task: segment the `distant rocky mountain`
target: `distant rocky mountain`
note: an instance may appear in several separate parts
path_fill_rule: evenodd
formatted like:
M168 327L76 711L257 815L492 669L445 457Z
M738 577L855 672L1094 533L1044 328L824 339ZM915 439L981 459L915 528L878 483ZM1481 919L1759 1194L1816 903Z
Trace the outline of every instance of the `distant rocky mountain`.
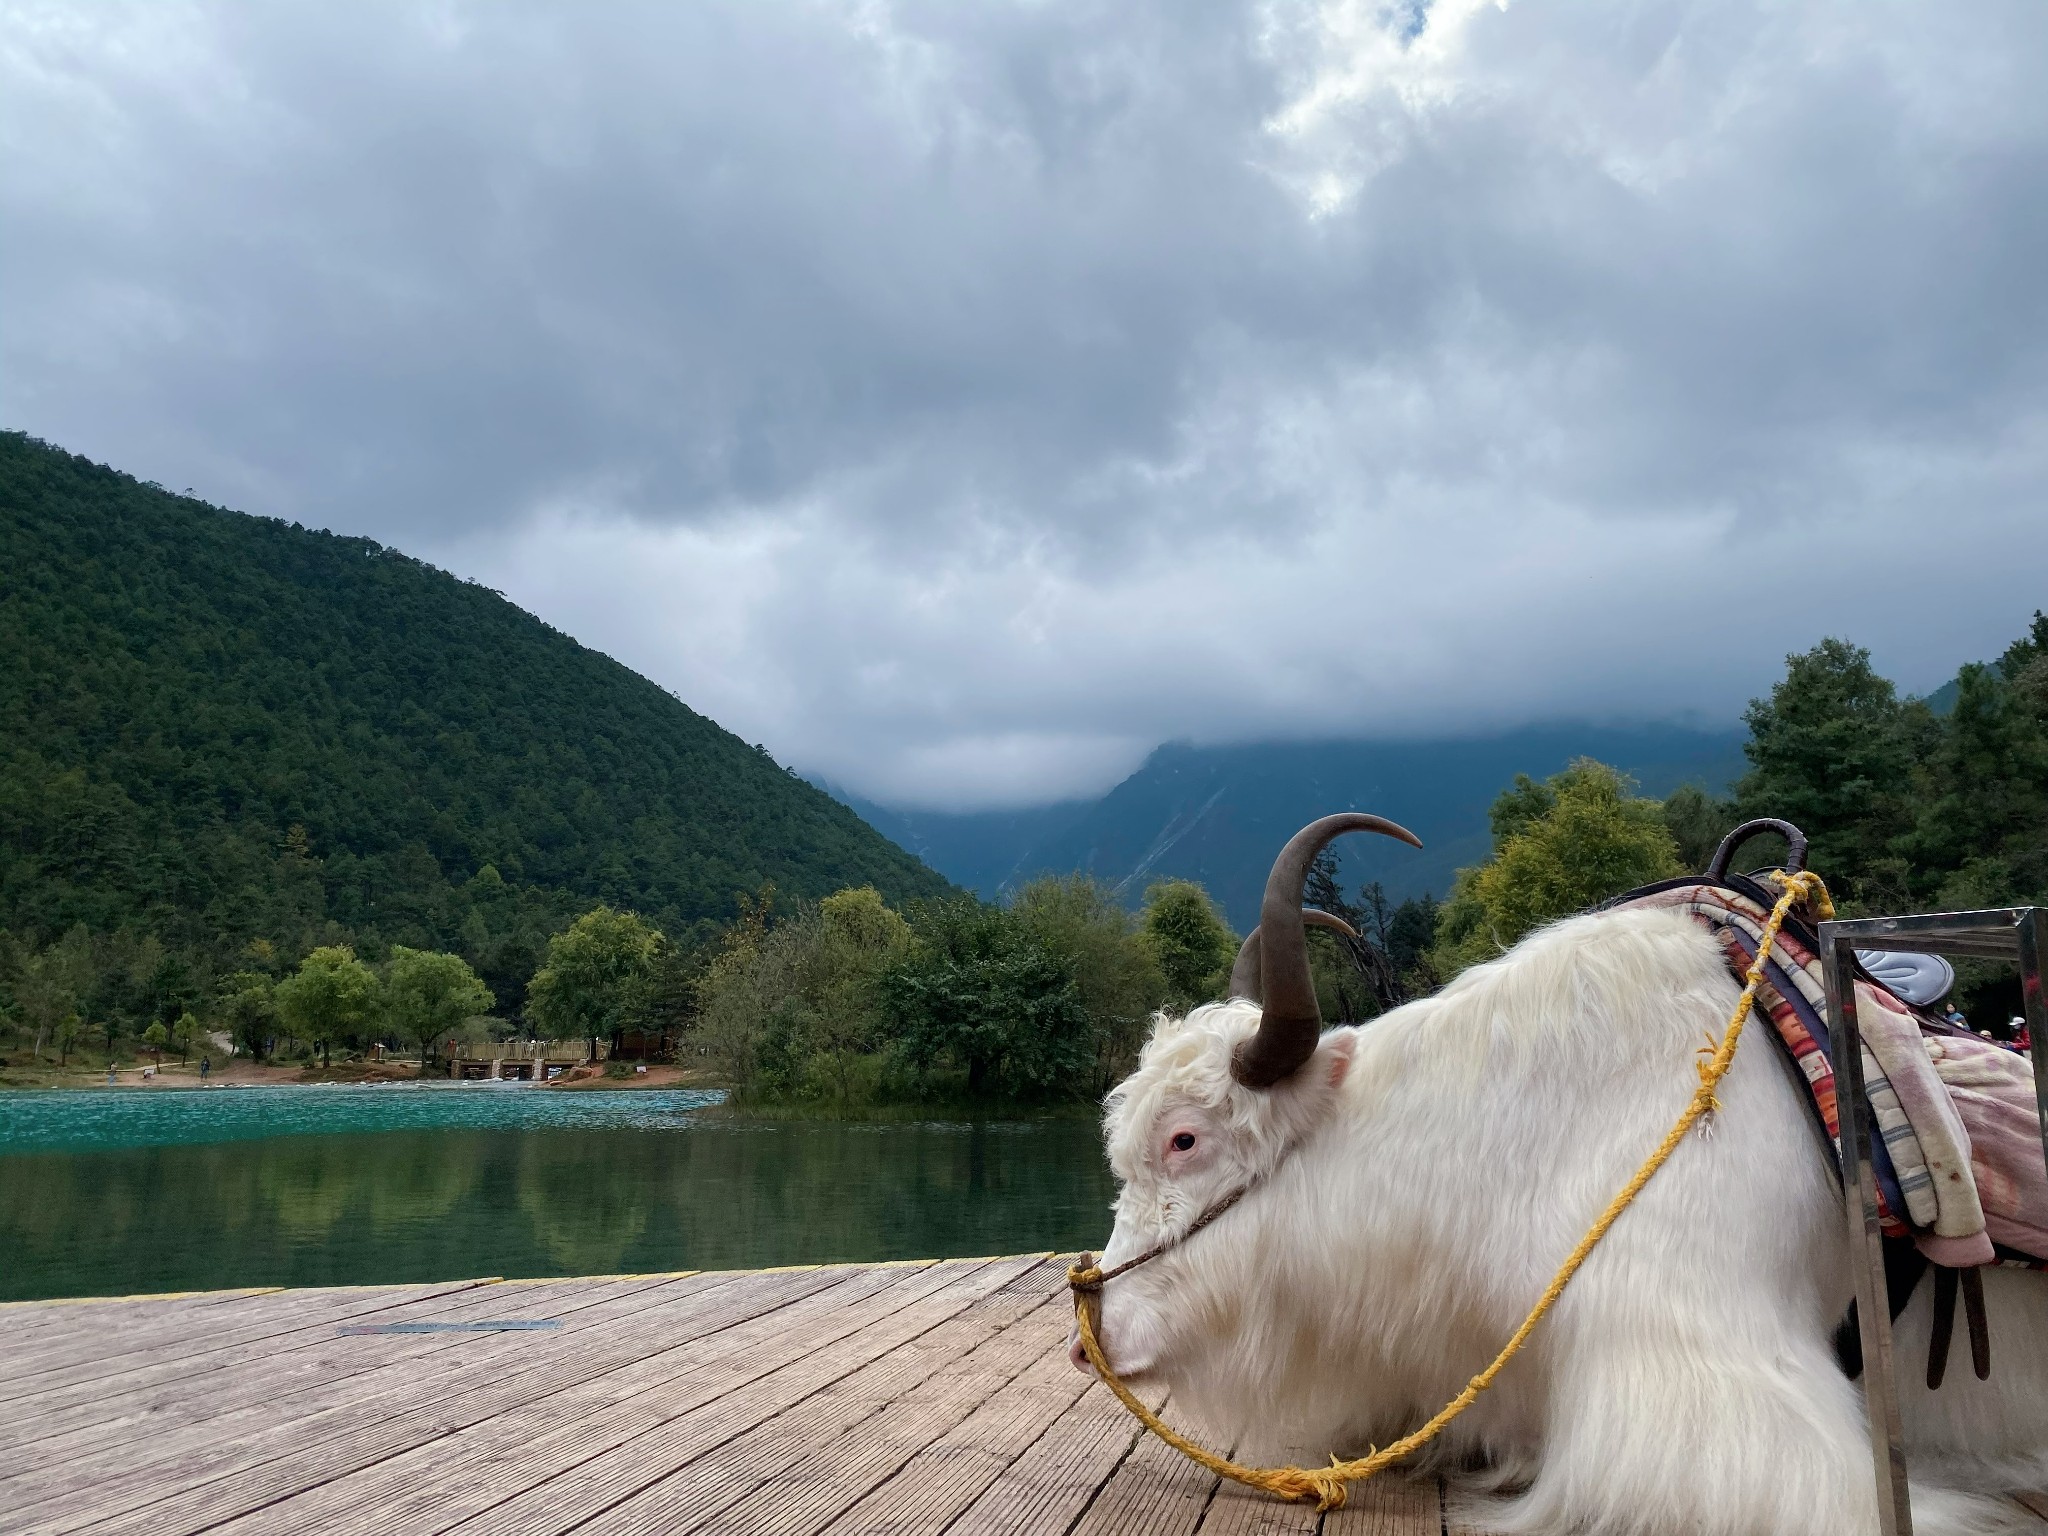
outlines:
M1254 921L1265 875L1275 852L1289 834L1318 815L1349 808L1377 812L1412 828L1426 845L1420 852L1388 839L1346 838L1339 846L1348 883L1379 880L1393 899L1448 891L1457 868L1482 860L1489 848L1488 807L1519 771L1543 777L1581 755L1594 757L1632 774L1645 794L1663 795L1687 781L1722 791L1744 770L1741 729L1701 730L1669 725L1600 725L1563 723L1458 741L1269 743L1226 747L1162 746L1133 774L1100 799L1023 811L958 815L894 810L841 796L872 825L954 881L995 899L1038 872L1087 871L1112 884L1135 904L1152 881L1170 876L1197 879L1218 899L1241 932Z

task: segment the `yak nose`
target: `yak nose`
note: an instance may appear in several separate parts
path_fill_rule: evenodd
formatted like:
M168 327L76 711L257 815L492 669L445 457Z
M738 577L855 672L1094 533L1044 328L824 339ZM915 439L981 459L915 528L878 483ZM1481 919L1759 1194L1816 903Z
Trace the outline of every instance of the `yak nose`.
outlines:
M1071 1329L1070 1333L1068 1357L1074 1368L1085 1374L1093 1374L1093 1368L1088 1360L1079 1337L1078 1329Z

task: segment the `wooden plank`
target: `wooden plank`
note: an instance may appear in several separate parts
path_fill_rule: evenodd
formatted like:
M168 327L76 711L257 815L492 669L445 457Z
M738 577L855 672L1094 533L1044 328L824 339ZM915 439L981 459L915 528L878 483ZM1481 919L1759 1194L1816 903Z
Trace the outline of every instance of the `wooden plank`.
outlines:
M75 1309L76 1325L0 1359L0 1392L13 1390L22 1382L39 1375L66 1369L76 1371L112 1357L155 1348L160 1357L197 1347L211 1347L226 1317L233 1316L237 1327L269 1317L304 1313L342 1301L347 1293L320 1291L298 1294L265 1290L213 1307L180 1306L177 1302L102 1303ZM211 1326L203 1330L167 1330L159 1319L190 1320L204 1314Z
M1221 1482L1196 1528L1201 1536L1316 1536L1323 1517L1313 1503L1294 1503L1225 1479Z
M0 1436L0 1449L134 1413L172 1413L195 1404L226 1408L234 1383L247 1383L253 1376L287 1393L300 1380L317 1379L337 1362L354 1371L367 1356L365 1347L339 1336L340 1327L416 1321L457 1321L533 1315L533 1308L574 1309L617 1291L667 1296L677 1284L701 1291L733 1280L730 1273L677 1279L652 1278L631 1286L585 1288L573 1281L540 1288L499 1284L337 1320L326 1320L292 1335L279 1335L259 1350L166 1363L27 1398L36 1412L35 1426L22 1428L16 1440ZM391 1347L397 1353L430 1353L452 1346L450 1337L431 1335L399 1335ZM251 1370L256 1361L263 1362L260 1374Z
M261 1473L272 1464L313 1450L378 1458L382 1454L449 1433L463 1422L464 1409L480 1412L506 1394L550 1390L565 1367L581 1379L651 1350L644 1339L623 1340L609 1335L565 1357L564 1349L536 1346L534 1334L470 1337L445 1368L413 1369L407 1360L390 1358L403 1336L359 1338L349 1342L391 1359L391 1364L364 1374L339 1401L321 1410L294 1417L249 1410L192 1426L149 1448L153 1459L138 1467L131 1452L117 1481L122 1487L146 1486L148 1497L107 1495L91 1504L93 1518L106 1517L169 1493L188 1494L220 1478ZM669 1328L671 1341L683 1344L835 1282L831 1273L743 1273L704 1297L687 1297L665 1309L642 1310L636 1297L584 1309L545 1337L555 1342L590 1333L630 1311L635 1320ZM63 1472L34 1474L30 1479L42 1494L37 1511L73 1505L78 1489L105 1482L97 1466L80 1466L67 1480ZM0 1479L0 1488L12 1493L13 1479ZM53 1479L68 1482L66 1490L50 1486Z
M373 1308L501 1283L496 1277L470 1277L457 1280L413 1284L301 1289L255 1288L239 1292L201 1293L188 1298L99 1301L70 1310L91 1327L93 1352L57 1363L81 1366L115 1353L152 1352L160 1358L189 1349L218 1347L224 1328L246 1328L271 1319L310 1316L326 1308ZM0 1375L0 1385L11 1384L48 1367L50 1362L41 1355L8 1358ZM188 1326L174 1330L171 1323L182 1323Z
M111 1518L144 1505L163 1506L139 1528L192 1529L281 1497L305 1486L443 1436L518 1403L579 1383L652 1352L645 1337L597 1339L574 1353L535 1344L532 1336L502 1335L473 1339L449 1369L400 1377L363 1400L278 1424L256 1416L262 1427L223 1443L213 1422L198 1426L205 1443L153 1464L146 1479L129 1463L112 1487L100 1476L60 1479L32 1509L38 1530L68 1530L97 1519L125 1529ZM665 1347L679 1347L844 1280L837 1271L752 1274L711 1294L714 1305L698 1311L679 1303ZM615 1307L588 1308L561 1331L547 1336L549 1346L586 1333Z
M578 1313L583 1321L556 1332L335 1339L335 1321L283 1328L283 1313L236 1315L235 1327L268 1329L277 1354L252 1346L234 1360L191 1357L114 1374L131 1386L97 1405L61 1386L57 1451L77 1451L18 1483L47 1495L0 1520L11 1534L41 1536L88 1527L99 1536L558 1536L753 1535L986 1536L990 1533L1299 1531L1316 1528L1315 1512L1224 1489L1146 1435L1063 1359L1067 1314L1057 1266L1027 1257L999 1265L813 1272L807 1277L740 1276L659 1308L646 1307L670 1282L489 1287L480 1297L429 1300L416 1311L476 1318ZM1439 1536L1410 1485L1385 1482L1321 1524L1330 1536Z
M403 1302L388 1292L367 1290L359 1292L315 1292L303 1300L293 1293L280 1293L238 1306L227 1327L214 1327L179 1338L152 1335L144 1318L107 1334L104 1349L95 1349L82 1358L56 1347L0 1379L0 1396L8 1397L102 1379L128 1369L186 1357L243 1353L275 1338L345 1318L384 1311ZM419 1288L414 1299L429 1300L495 1283L487 1278Z
M32 1399L12 1442L3 1442L8 1475L91 1451L111 1440L157 1445L170 1430L237 1410L265 1404L285 1413L311 1411L303 1397L401 1359L411 1360L463 1346L466 1336L446 1334L395 1335L377 1348L338 1334L339 1327L425 1320L470 1322L511 1318L566 1318L585 1308L635 1294L651 1305L679 1294L700 1293L732 1280L729 1274L590 1286L573 1281L534 1287L491 1286L463 1294L453 1304L425 1309L402 1308L308 1331L303 1340L288 1340L278 1352L147 1374L143 1380L56 1408Z
M1056 1328L1063 1336L1066 1320L1042 1303L1034 1315L964 1356L933 1359L930 1373L914 1392L876 1404L876 1411L820 1443L758 1490L715 1514L700 1529L714 1536L813 1536L961 1420L1045 1353Z
M891 1381L897 1393L913 1390L928 1371L926 1355L905 1347L914 1344L963 1354L1032 1304L1000 1295L1005 1273L993 1270L966 1277L905 1312L862 1329L842 1343L800 1358L751 1386L705 1406L621 1447L616 1455L587 1462L568 1475L551 1479L458 1528L462 1536L535 1536L567 1530L592 1516L628 1506L614 1521L649 1517L660 1530L680 1530L759 1484L774 1468L793 1460L812 1442L872 1412L871 1393L860 1385Z
M1218 1488L1217 1479L1150 1434L1139 1437L1132 1451L1109 1478L1072 1528L1073 1536L1186 1536L1197 1528Z
M188 1313L210 1306L280 1293L282 1287L256 1286L227 1289L114 1297L57 1298L0 1302L0 1336L54 1338L66 1331L89 1332L111 1321L152 1308L159 1316Z
M831 1523L836 1536L941 1536L1089 1386L1065 1358L1065 1309L1059 1309L1052 1320L1059 1326L1046 1330L1049 1344L1023 1372L992 1394L953 1428L914 1455L893 1476Z
M52 1433L23 1443L5 1458L6 1474L0 1477L0 1509L9 1508L36 1469L62 1463L86 1474L111 1458L124 1470L138 1470L178 1456L187 1444L211 1442L362 1397L366 1378L379 1371L394 1372L423 1355L459 1349L463 1360L475 1360L486 1340L472 1335L339 1336L340 1327L423 1319L423 1309L406 1308L390 1313L358 1315L286 1341L286 1352L275 1358L254 1350L235 1364L213 1368L205 1377L175 1379L144 1394L113 1395L100 1405L80 1404L60 1415L37 1405L37 1421ZM574 1282L543 1288L488 1287L424 1309L425 1321L470 1321L533 1316L536 1308L556 1315L566 1330L585 1326L584 1311L601 1320L621 1310L621 1304L652 1307L671 1296L693 1297L716 1287L700 1279L655 1282L635 1287L604 1286L585 1296ZM293 1361L324 1361L333 1379L308 1387L295 1374Z
M849 1297L843 1286L777 1314L751 1338L739 1329L721 1340L728 1353L709 1362L674 1358L656 1374L633 1366L515 1413L498 1416L449 1438L255 1512L222 1528L239 1536L281 1536L302 1531L338 1536L400 1528L412 1533L441 1530L563 1472L603 1456L655 1427L709 1408L729 1409L746 1395L747 1383L775 1374L781 1365L829 1356L834 1346L933 1297L952 1295L915 1327L929 1327L955 1309L970 1306L974 1293L958 1288L977 1273L951 1275L935 1266L902 1279L900 1272L865 1272L873 1294ZM790 1317L804 1305L829 1302L808 1319ZM980 1282L991 1289L1003 1276L1000 1270Z
M1440 1536L1443 1526L1441 1483L1433 1477L1407 1477L1395 1470L1351 1487L1346 1505L1324 1516L1322 1536Z
M1045 1429L1042 1435L994 1479L950 1528L947 1536L1007 1536L1023 1532L1065 1533L1101 1489L1145 1432L1112 1395L1099 1385L1086 1385L1083 1395ZM1153 1391L1139 1394L1158 1412L1165 1394Z

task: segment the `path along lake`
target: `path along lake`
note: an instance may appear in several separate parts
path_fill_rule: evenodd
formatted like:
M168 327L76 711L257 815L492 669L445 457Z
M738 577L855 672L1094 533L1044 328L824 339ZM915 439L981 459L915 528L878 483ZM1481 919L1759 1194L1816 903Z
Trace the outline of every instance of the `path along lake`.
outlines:
M718 1094L693 1090L563 1091L508 1084L0 1092L0 1300L254 1286L304 1286L701 1269L977 1255L1098 1246L1107 1235L1114 1187L1089 1117L965 1123L753 1119L716 1107Z

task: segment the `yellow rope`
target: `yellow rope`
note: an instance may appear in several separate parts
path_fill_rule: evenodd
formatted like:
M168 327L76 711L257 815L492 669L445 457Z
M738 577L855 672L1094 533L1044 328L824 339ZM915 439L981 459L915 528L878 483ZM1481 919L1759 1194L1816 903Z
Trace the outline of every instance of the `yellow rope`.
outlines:
M1216 1475L1299 1502L1313 1498L1321 1511L1343 1506L1349 1483L1368 1479L1430 1441L1477 1400L1521 1348L1599 1242L1702 1116L1720 1107L1714 1091L1728 1070L1779 930L1793 906L1807 899L1821 918L1833 917L1833 908L1823 881L1810 871L1771 877L1784 888L1764 929L1735 1012L1708 1060L1695 1064L1700 1083L1688 1105L1654 1151L1590 1227L1502 1350L1445 1408L1414 1432L1361 1458L1346 1461L1335 1458L1324 1468L1244 1466L1210 1451L1175 1431L1147 1406L1111 1371L1097 1337L1090 1286L1100 1281L1100 1267L1072 1266L1068 1278L1075 1291L1077 1326L1082 1349L1102 1380L1141 1423L1166 1443Z

